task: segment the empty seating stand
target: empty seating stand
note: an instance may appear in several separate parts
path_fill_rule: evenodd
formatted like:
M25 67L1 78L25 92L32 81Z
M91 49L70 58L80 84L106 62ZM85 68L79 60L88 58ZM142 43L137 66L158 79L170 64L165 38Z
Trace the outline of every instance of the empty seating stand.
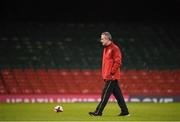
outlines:
M0 68L23 68L42 69L46 68L73 69L99 69L101 65L102 50L102 46L99 42L100 35L102 31L109 30L112 32L113 39L121 48L123 55L123 69L148 69L146 70L157 69L165 70L168 69L179 69L180 65L179 44L177 43L179 39L179 30L178 32L179 25L166 25L147 23L148 24L138 23L88 23L84 24L82 23L78 24L70 23L62 23L24 22L15 22L9 23L7 22L0 27Z
M7 22L1 24L0 31L0 94L5 95L24 94L22 95L41 94L100 94L104 83L101 78L101 61L103 48L99 41L100 35L103 31L108 30L111 32L113 39L121 48L123 58L121 67L123 74L120 83L123 93L129 95L171 95L180 96L180 48L178 42L180 38L179 35L179 24L163 24L146 22L148 23L125 23L127 22L117 23L61 23L55 22L51 23L41 22Z
M50 69L35 69L37 70L29 69L5 69L1 71L1 78L0 83L1 85L0 90L0 94L100 94L103 87L104 82L101 78L101 74L100 70L84 70ZM160 96L165 96L172 95L176 96L180 95L180 70L165 70L161 71L157 70L150 71L142 70L124 70L122 73L122 77L120 81L119 81L122 88L123 94L130 95Z

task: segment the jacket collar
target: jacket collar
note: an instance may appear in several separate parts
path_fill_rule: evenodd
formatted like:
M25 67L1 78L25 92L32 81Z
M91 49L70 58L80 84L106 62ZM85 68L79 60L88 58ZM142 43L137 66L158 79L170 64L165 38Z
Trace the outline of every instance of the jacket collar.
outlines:
M114 44L113 43L112 41L109 45L105 46L105 48L110 47Z

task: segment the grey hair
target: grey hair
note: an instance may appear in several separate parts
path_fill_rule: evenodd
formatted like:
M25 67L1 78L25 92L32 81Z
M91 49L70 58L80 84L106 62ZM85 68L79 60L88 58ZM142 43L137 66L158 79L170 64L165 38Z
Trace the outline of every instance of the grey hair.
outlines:
M100 35L104 35L108 37L110 41L111 39L112 41L112 37L110 33L111 32L104 32Z

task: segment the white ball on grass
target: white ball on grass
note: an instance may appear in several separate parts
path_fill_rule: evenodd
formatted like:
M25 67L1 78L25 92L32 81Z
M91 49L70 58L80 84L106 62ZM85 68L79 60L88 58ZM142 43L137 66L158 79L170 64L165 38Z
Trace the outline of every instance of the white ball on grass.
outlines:
M63 107L59 105L57 106L55 106L54 109L55 112L63 112Z

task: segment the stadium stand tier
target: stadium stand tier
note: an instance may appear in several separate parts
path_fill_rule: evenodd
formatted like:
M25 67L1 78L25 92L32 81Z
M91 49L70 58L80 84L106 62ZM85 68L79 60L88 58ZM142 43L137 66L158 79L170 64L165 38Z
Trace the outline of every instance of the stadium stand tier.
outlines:
M38 69L40 70L28 69L23 70L21 69L15 69L11 70L5 69L1 71L2 78L0 81L1 86L0 89L0 94L62 94L100 94L103 84L103 82L101 78L101 74L100 70L74 70L50 69L46 70ZM123 72L120 84L124 94L130 95L159 96L164 96L169 95L178 96L180 93L180 70L171 71L167 70L160 71L132 70L123 71Z
M9 22L0 24L0 95L13 94L100 94L103 82L101 78L101 61L103 48L98 40L102 31L111 31L114 40L121 48L123 59L123 64L121 68L122 72L122 77L120 83L124 94L133 95L171 95L180 96L180 45L177 44L180 37L178 29L179 25L171 23L157 23L149 22L145 23L141 22L133 23L81 23L35 22Z

